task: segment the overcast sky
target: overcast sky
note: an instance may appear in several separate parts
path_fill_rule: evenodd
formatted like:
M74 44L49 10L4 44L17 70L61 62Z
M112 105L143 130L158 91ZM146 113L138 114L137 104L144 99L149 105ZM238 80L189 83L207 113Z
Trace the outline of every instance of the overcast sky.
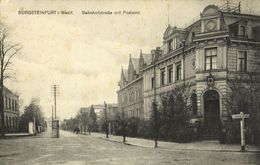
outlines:
M12 42L21 44L22 48L21 52L13 59L13 69L16 79L6 81L6 86L15 92L19 93L21 105L20 111L23 111L23 107L28 104L32 98L36 97L40 98L40 103L46 116L50 116L53 103L53 99L51 93L51 84L58 84L60 88L60 94L57 100L57 115L62 119L72 117L78 112L79 108L89 106L92 104L101 104L105 101L108 103L117 103L117 97L118 83L120 76L121 66L127 67L130 52L133 57L139 57L140 48L144 53L149 53L151 49L162 45L162 36L168 24L168 4L169 6L169 23L174 26L183 27L187 26L198 18L200 13L208 4L213 4L220 5L226 2L225 0L183 0L161 1L114 1L110 0L92 1L83 1L63 0L45 1L33 0L16 1L0 0L0 17L2 21L6 23L9 28L10 38ZM19 15L18 10L40 10L73 11L73 15ZM140 11L139 15L82 15L82 11L109 11L113 12L118 11ZM242 1L242 11L249 12L260 15L260 2L256 0L249 0L247 1ZM238 2L238 0L233 0L233 2Z

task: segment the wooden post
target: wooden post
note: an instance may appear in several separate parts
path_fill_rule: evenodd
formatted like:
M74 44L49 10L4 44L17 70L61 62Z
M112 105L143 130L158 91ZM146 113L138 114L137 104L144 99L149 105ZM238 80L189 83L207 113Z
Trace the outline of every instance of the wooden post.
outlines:
M243 117L240 121L241 135L241 151L244 151L245 149L245 139L244 126L244 119Z
M34 116L33 121L34 125L33 123L33 130L35 136L36 134L36 121Z
M245 151L245 137L244 126L244 122L245 118L249 118L250 116L249 114L245 114L242 112L239 113L241 114L236 114L232 115L232 118L235 119L240 119L240 123L241 135L241 151Z

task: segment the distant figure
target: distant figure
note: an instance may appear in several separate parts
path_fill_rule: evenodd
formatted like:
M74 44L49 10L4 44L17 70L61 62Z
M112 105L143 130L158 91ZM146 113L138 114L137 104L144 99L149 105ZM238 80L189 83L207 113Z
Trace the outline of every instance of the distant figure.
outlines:
M80 130L77 126L73 131L74 134L76 132L78 134Z

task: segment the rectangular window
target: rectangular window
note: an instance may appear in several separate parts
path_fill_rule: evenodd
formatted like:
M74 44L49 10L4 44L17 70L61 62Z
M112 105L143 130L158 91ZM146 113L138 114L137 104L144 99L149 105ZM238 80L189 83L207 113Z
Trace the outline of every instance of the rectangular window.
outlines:
M217 48L211 48L209 49L205 49L205 66L206 70L218 69L217 68Z
M177 38L175 36L173 39L173 49L174 51L177 47Z
M181 68L182 70L181 66L181 62L178 62L176 65L176 79L177 81L181 80Z
M247 36L246 35L246 27L244 26L240 26L239 30L240 28L240 34L239 35L243 37Z
M8 117L6 115L6 125L8 128Z
M7 109L11 109L11 99L9 97L9 108Z
M8 109L8 99L9 98L5 97L5 109Z
M168 53L172 51L173 49L173 40L171 40L173 39L169 40L167 44L168 44Z
M165 69L163 69L165 68L161 69L161 85L165 85Z
M172 83L173 81L173 67L172 66L168 66L168 83Z
M151 88L153 89L155 86L154 81L155 83L154 77L152 77L151 80Z
M245 51L242 51L238 52L238 71L242 72L246 72L247 70L247 52Z

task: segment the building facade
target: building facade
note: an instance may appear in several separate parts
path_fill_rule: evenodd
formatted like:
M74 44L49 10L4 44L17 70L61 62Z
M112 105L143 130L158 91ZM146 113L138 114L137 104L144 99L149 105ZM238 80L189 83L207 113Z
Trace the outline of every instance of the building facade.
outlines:
M105 119L105 113L106 111L106 115L108 124L109 133L112 134L115 132L115 121L118 114L119 114L117 104L107 104L105 112L105 105L99 104L98 104L96 105L92 105L93 109L97 116L97 123L99 127L98 129L101 130L103 120ZM88 121L86 119L87 117L83 115L85 115L89 116L89 115L91 108L92 107L81 107L79 112L78 115L79 119L77 124L81 131L82 132L84 132L87 126Z
M117 124L118 118L121 114L122 113L118 111L118 107L117 104L107 104L106 109L106 111L102 111L102 115L104 119L107 118L108 129L108 133L111 134L116 134L117 128L118 128Z
M184 85L189 86L189 93L187 103L191 108L192 121L201 121L203 129L206 134L217 135L219 130L220 124L224 125L232 113L227 109L228 85L229 81L239 76L246 76L253 72L257 75L257 81L259 85L260 33L260 16L244 14L240 13L240 6L233 8L218 7L214 5L210 5L204 8L200 15L200 19L185 28L181 28L173 27L169 25L163 35L163 41L162 46L152 50L149 58L150 62L146 65L141 67L139 79L143 81L143 99L143 114L145 119L149 119L152 112L152 101L160 102L160 96L177 87ZM118 100L121 101L126 95L121 95L118 93Z
M16 132L18 131L19 123L19 96L18 96L8 89L9 88L4 87L3 93L4 95L4 118L6 130L7 133ZM1 120L1 115L0 118ZM0 124L1 126L1 121Z
M139 58L132 58L130 54L128 69L121 69L121 76L120 80L118 84L120 88L117 93L118 95L118 110L124 113L125 117L129 118L134 117L141 119L145 118L144 117L143 96L143 76L141 71L144 67L148 65L151 60L150 58L150 54L145 54L141 52Z

